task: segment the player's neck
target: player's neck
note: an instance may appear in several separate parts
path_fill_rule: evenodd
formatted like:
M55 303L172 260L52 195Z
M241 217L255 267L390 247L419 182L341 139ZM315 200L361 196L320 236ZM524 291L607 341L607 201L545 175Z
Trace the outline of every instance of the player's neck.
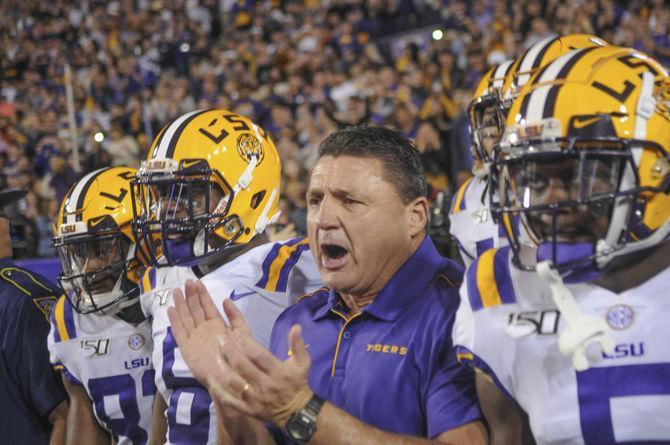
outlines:
M607 289L617 294L633 288L639 286L670 266L670 240L654 248L632 254L622 258L620 262L621 266L615 265L606 271L602 277L593 283Z
M255 236L251 241L243 245L233 246L225 249L221 254L212 256L211 259L206 260L198 264L199 271L204 275L214 270L242 255L252 249L269 241L268 236L264 233Z
M126 322L133 325L137 325L146 319L145 318L140 305L138 301L137 303L125 308L120 310L116 315L117 317Z

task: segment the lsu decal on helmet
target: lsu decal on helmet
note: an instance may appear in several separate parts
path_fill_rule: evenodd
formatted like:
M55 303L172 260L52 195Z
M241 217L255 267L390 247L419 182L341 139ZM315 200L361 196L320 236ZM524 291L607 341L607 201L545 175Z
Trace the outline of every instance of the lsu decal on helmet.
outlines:
M206 257L231 247L245 244L279 217L278 203L280 188L281 168L279 156L273 142L263 129L247 118L227 110L196 110L182 116L165 126L152 143L147 160L143 162L133 185L134 208L137 218L134 227L137 236L146 244L152 263L158 266L193 265Z
M667 238L670 228L670 83L667 72L657 61L633 49L593 47L569 52L543 68L523 89L510 110L505 131L496 153L492 171L498 185L499 201L491 208L501 220L514 251L516 264L531 270L538 261L550 260L568 283L590 280L615 258L656 245ZM530 236L530 246L521 242L514 228L518 218Z
M595 47L608 47L608 43L598 37L588 34L570 34L565 36L549 37L534 44L519 57L515 61L505 77L502 88L503 96L502 110L506 117L510 106L519 93L520 89L530 80L532 76L552 61L572 50Z
M487 169L481 164L490 162L493 148L498 141L504 127L504 116L501 109L503 83L515 60L508 60L489 69L480 80L475 89L473 99L468 108L468 113L474 158L477 164L474 169L476 174L486 173Z
M62 271L58 279L74 309L81 313L102 311L113 313L134 303L139 295L137 284L142 271L144 259L137 247L131 226L133 216L130 181L135 177L136 169L125 167L114 167L97 170L86 175L72 186L62 202L54 228L55 234L53 241L61 261Z

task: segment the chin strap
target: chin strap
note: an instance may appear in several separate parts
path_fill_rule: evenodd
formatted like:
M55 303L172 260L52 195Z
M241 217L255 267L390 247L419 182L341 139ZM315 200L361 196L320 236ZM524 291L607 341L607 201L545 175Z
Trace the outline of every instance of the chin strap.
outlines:
M256 224L254 228L254 234L259 234L264 232L268 224L273 224L279 217L281 212L277 212L275 215L267 216L273 203L278 194L276 189L273 188L271 192L267 202L257 220Z
M615 258L627 255L637 251L646 249L659 244L670 236L670 220L664 223L649 236L639 241L632 242L627 244L623 247L606 254L597 256L596 260L599 268L602 269ZM602 252L606 249L612 249L606 244L599 245L598 253Z
M112 290L104 293L93 295L82 289L82 297L84 304L82 304L84 310L88 311L98 306L104 306L120 296L123 292L121 289L123 278L123 273L117 280ZM121 309L119 304L113 304L100 310L101 313L113 315ZM94 300L98 303L99 304L95 304Z
M88 311L99 306L106 306L116 299L120 298L124 293L122 286L126 270L124 267L124 272L120 274L113 287L110 291L93 295L89 294L84 285L80 282L82 304L81 305L83 310ZM114 315L121 309L135 303L135 298L128 301L123 300L99 310L102 314ZM125 260L126 266L134 257L137 249L137 245L133 243L130 247L126 256ZM81 273L81 269L77 268L77 273ZM66 290L66 292L72 292L71 288Z
M558 345L561 353L570 358L574 369L578 371L585 371L590 367L586 354L586 350L591 343L598 343L605 353L612 353L615 345L614 341L609 334L609 327L603 319L590 315L583 314L572 294L564 284L558 272L553 268L550 261L541 261L536 266L536 271L549 285L552 292L552 297L558 309L565 319L567 327L560 332Z

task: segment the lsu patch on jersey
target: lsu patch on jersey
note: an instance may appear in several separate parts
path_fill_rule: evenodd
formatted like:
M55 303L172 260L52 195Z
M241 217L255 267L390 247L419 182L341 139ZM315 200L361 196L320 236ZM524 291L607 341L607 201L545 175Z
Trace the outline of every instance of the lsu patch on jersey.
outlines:
M509 246L484 252L468 269L461 290L461 301L453 331L453 340L459 351L459 359L487 373L506 394L515 399L528 414L532 431L538 444L670 443L670 349L666 340L670 337L670 300L667 288L670 281L670 267L641 285L618 294L592 284L567 285L583 313L603 317L616 344L613 354L606 354L596 347L587 351L590 369L579 372L574 370L569 359L558 350L558 335L565 327L564 320L554 303L548 286L533 272L524 272L512 267Z
M504 231L499 231L498 225L494 222L490 211L486 177L476 176L463 183L454 198L449 216L450 222L450 233L458 243L460 253L466 267L470 265L480 254L487 250L506 243Z
M135 326L110 315L96 314L81 315L75 311L68 300L63 296L57 302L51 317L51 329L48 339L50 360L70 381L83 387L92 402L94 414L101 427L110 432L118 445L135 445L147 443L152 426L152 408L156 390L151 356L153 349L150 321L146 320Z
M267 347L274 322L281 312L301 296L321 287L322 283L306 239L298 238L281 243L268 243L252 249L201 278L213 299L216 306L224 317L222 304L225 299L232 299L244 315L256 339ZM140 298L144 313L153 319L152 330L155 347L153 357L156 369L156 386L168 406L166 414L168 426L167 442L173 444L216 444L215 409L207 390L196 381L182 358L171 331L166 309L173 304L172 290L177 287L183 288L186 280L198 278L191 268L178 267L173 268L149 268L141 282L142 294Z

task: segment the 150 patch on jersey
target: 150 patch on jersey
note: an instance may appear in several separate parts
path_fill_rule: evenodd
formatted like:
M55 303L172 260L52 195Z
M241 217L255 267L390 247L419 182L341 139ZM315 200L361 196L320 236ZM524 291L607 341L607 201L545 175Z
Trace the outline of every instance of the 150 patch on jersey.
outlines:
M531 335L555 335L558 331L560 316L560 312L554 309L539 311L527 311L516 313L510 313L506 330L508 334L514 338L519 338Z
M85 357L102 356L106 355L109 351L109 347L110 339L92 339L90 340L84 340L80 341L80 347L82 352Z

